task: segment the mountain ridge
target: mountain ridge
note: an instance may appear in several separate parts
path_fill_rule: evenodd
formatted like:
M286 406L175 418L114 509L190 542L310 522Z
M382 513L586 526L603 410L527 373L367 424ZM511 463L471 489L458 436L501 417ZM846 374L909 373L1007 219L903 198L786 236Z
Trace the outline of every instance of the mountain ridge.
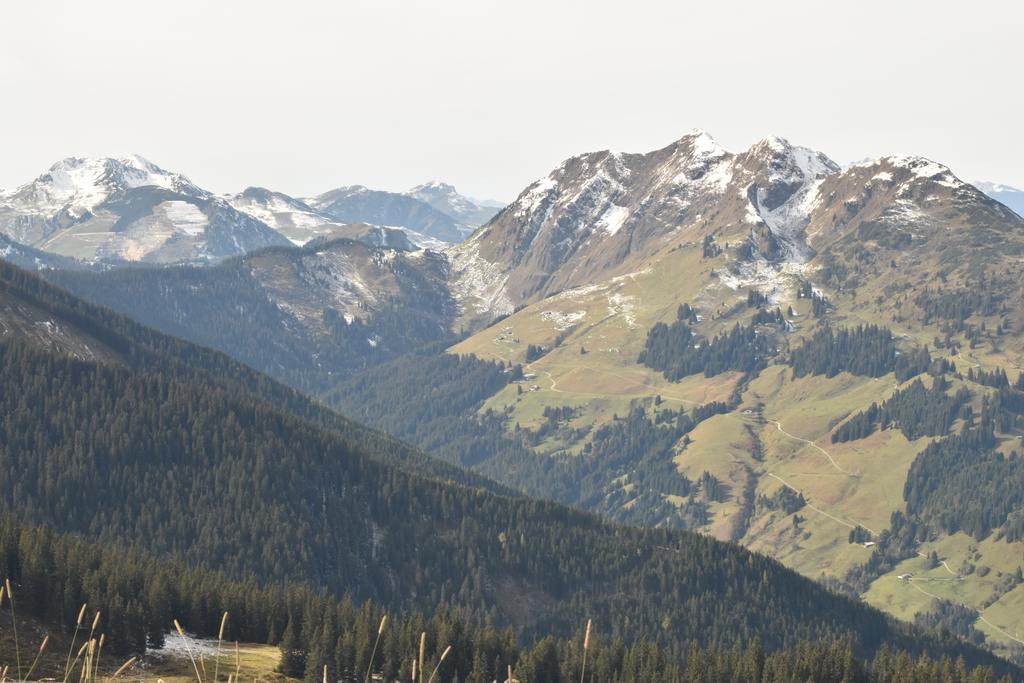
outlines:
M285 240L300 245L318 237L331 236L348 223L372 223L384 228L400 228L419 246L438 249L460 240L495 211L457 193L453 186L437 182L421 185L407 193L380 192L357 186L336 189L305 200L265 188L250 187L235 195L217 195L196 185L183 174L168 171L138 155L123 157L66 157L33 180L7 192L0 191L0 233L24 247L112 267L134 262L165 263L214 262L264 247L285 244Z

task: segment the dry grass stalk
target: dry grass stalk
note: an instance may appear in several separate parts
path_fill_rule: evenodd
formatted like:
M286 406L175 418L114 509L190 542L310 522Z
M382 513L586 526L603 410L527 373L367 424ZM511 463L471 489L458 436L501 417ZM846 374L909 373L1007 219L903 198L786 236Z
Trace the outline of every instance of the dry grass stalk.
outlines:
M367 683L371 680L371 673L376 651L387 620L387 616L385 613L382 617L378 630L368 667L367 673L365 679Z
M114 673L108 680L108 682L117 679L125 671L136 662L137 657L132 657L122 664Z
M218 633L218 639L215 663L215 672L213 680L216 683L219 678L219 667L221 656L221 648L228 615L228 611L225 611L222 616Z
M586 668L587 652L588 651L592 624L592 620L588 618L583 646L583 655L580 682L584 683L585 672Z
M424 630L421 634L419 653L419 681L422 683L425 657L425 649L426 633Z
M16 623L15 609L12 586L9 578L6 578L5 585L6 595L10 606L13 636L18 674L19 680L22 680L22 670Z
M105 634L101 633L99 638L98 643L96 654L95 665L95 671L98 672L99 668L100 659L105 642Z
M31 666L26 675L26 680L30 678L38 663L41 656L47 647L49 640L49 635L47 634L43 639Z
M200 672L200 670L192 650L191 643L177 619L173 619L173 623L179 635L184 641L188 655L191 661L197 677L197 679L200 683L204 680Z
M436 666L428 680L428 683L432 683L441 665L451 650L451 646L448 646L441 655Z
M71 661L74 651L75 643L84 618L87 606L87 603L83 603L77 617L75 630L73 636L69 649L68 655L66 660L64 681L66 682Z

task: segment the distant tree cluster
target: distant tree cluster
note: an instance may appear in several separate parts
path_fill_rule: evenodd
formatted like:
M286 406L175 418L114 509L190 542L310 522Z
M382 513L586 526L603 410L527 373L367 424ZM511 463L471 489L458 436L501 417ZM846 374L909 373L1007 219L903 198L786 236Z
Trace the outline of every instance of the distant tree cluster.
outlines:
M943 633L948 633L976 645L983 645L986 636L973 625L977 622L978 615L976 611L955 603L944 600L936 600L933 610L917 614L914 619L915 624L923 628Z
M527 347L525 358L526 362L530 363L540 359L545 355L546 351L543 346L530 343Z
M751 324L756 325L783 325L785 321L780 308L777 307L771 310L759 309L751 319Z
M904 493L908 512L934 528L950 534L962 531L978 539L983 539L993 530L1004 524L1012 513L1024 507L1024 457L1015 452L1005 455L995 449L997 442L993 432L994 420L983 414L981 425L929 445L915 460L908 474Z
M798 298L810 299L812 306L812 314L817 318L824 317L831 309L831 305L825 296L816 292L809 281L803 281L798 290Z
M742 326L738 324L729 330L709 339L699 339L685 320L676 320L670 326L659 322L649 330L645 345L638 358L638 362L653 369L661 371L668 380L677 381L687 376L700 373L710 377L729 370L756 372L767 366L767 362L773 351L771 340L767 336L758 334L754 325Z
M879 377L894 371L898 381L904 381L929 370L932 360L927 348L921 347L906 353L898 353L892 334L888 329L872 325L863 326L852 328L842 328L835 332L830 326L819 330L802 346L790 354L789 363L793 368L794 376L821 375L832 377L842 372L871 377Z
M1000 288L995 280L987 280L983 278L968 287L959 289L945 288L938 290L925 289L916 296L914 303L925 312L924 324L930 324L933 319L938 318L960 323L973 316L991 316L1003 313L1005 309L1004 298L999 292Z
M880 406L875 402L866 410L855 415L837 429L830 438L834 444L867 437L878 427L885 429L892 425L901 430L910 441L925 436L944 436L959 416L970 416L970 391L962 386L954 395L948 395L949 383L941 376L936 376L929 390L919 377L907 387L897 391Z
M703 258L712 258L716 257L722 253L722 248L717 245L713 237L709 235L705 235L702 246L703 250Z
M761 292L755 289L748 289L747 302L747 308L760 308L766 306L768 303L768 297Z
M999 389L1010 387L1010 382L1005 369L1000 368L990 371L980 369L968 368L967 377L969 381ZM1022 373L1018 382L1018 388L1024 390L1024 373Z

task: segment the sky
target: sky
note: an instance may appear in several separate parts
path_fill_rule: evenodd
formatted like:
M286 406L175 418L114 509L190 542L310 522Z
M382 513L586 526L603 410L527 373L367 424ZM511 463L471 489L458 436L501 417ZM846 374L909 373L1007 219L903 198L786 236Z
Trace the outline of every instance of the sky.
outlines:
M72 1L4 3L4 37L0 44L0 188L16 188L66 156L119 156L136 153L215 192L235 192L255 184L303 197L349 183L399 191L430 179L444 179L471 196L509 201L568 156L594 150L647 151L665 146L697 126L728 149L738 151L771 134L820 150L841 163L893 153L920 154L945 164L964 180L989 180L1024 187L1024 50L1021 46L1024 2L986 0L963 2L901 0L733 2L414 0L247 2L177 0L173 2Z

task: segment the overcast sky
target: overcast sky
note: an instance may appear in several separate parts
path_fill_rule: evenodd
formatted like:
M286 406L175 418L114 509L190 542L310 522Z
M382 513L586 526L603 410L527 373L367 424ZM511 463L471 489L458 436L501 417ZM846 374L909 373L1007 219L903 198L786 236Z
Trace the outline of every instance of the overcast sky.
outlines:
M947 164L964 180L990 180L1024 186L1023 1L704 2L475 0L249 1L4 2L0 63L0 188L27 182L63 156L140 154L219 193L258 184L302 196L350 183L400 191L430 178L446 179L469 195L509 200L569 155L599 149L645 151L664 146L696 126L707 130L725 147L737 151L772 133L820 150L841 163L898 152L920 154Z

